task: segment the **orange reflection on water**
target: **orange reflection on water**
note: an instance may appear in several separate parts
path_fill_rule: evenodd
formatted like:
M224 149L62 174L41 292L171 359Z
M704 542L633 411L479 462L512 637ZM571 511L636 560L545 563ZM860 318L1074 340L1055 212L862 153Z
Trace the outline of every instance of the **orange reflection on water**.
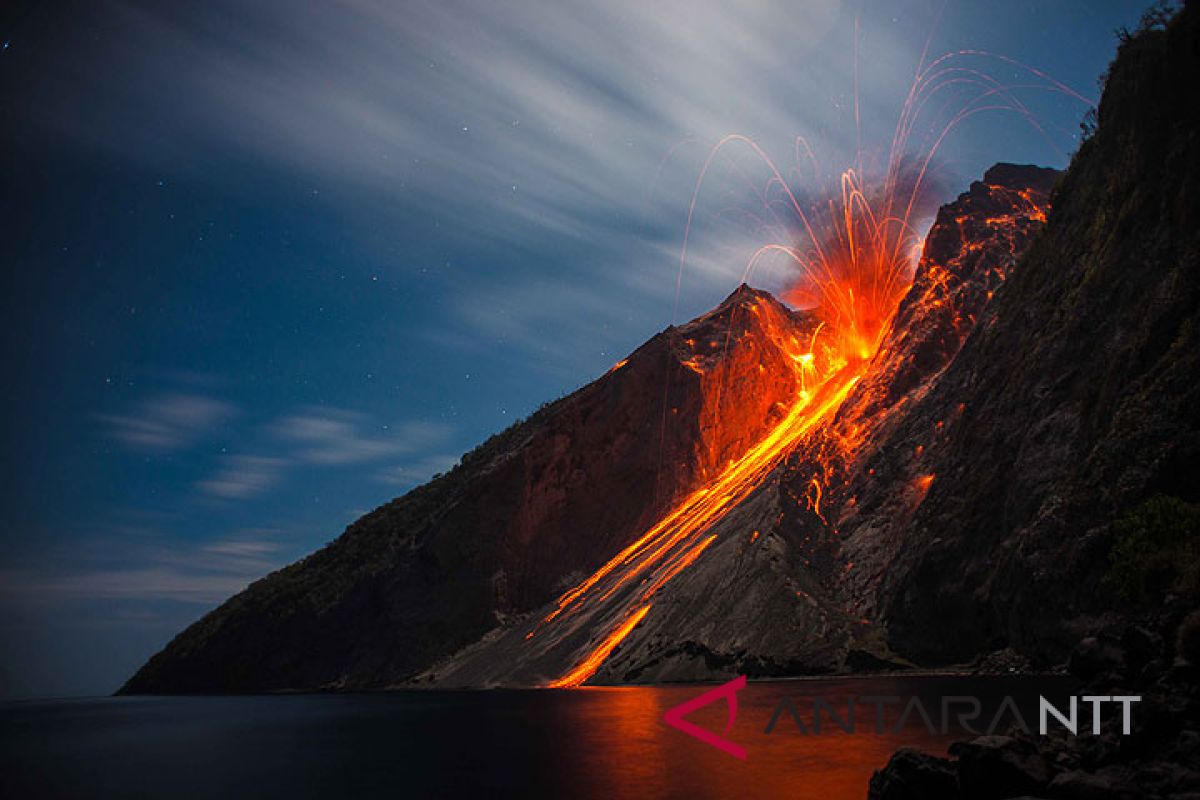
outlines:
M841 714L848 696L912 694L912 681L875 678L751 683L739 695L739 715L728 737L748 749L748 758L744 762L665 725L664 712L713 686L627 687L587 687L572 695L586 697L571 705L572 728L580 733L568 746L565 767L588 797L691 798L696 799L778 797L819 800L866 797L871 773L885 765L896 748L907 745L943 755L947 744L962 735L938 735L910 725L898 734L890 731L894 713L884 733L876 733L866 711L860 711L856 733L841 732L825 715L821 735L799 733L788 713L781 716L772 734L763 732L782 697L792 698L806 724L811 721L812 697L820 694ZM687 719L717 733L723 731L727 712L723 702L700 708Z

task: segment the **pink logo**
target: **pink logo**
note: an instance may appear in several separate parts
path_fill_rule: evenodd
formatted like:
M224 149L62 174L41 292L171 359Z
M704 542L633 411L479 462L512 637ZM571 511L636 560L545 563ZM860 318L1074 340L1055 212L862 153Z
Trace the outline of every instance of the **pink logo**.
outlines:
M738 709L737 692L746 686L746 676L740 676L728 683L706 692L667 711L664 715L664 722L681 731L742 760L748 758L745 748L723 737L728 735L735 721ZM714 702L723 698L727 704L728 717L723 734L719 736L712 732L686 720L685 717L698 709Z

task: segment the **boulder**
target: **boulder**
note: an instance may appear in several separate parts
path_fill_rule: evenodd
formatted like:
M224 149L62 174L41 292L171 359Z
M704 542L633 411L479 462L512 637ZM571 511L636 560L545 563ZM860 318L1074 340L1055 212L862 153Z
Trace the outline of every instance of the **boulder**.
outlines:
M873 774L869 784L868 800L958 800L961 796L958 791L954 766L949 760L928 754L912 748L902 748L893 754L887 765Z
M963 796L983 800L998 800L1036 792L1046 786L1050 778L1050 770L1046 761L1028 740L1005 736L982 736L966 742L958 742L951 746L950 754L957 757L959 787Z

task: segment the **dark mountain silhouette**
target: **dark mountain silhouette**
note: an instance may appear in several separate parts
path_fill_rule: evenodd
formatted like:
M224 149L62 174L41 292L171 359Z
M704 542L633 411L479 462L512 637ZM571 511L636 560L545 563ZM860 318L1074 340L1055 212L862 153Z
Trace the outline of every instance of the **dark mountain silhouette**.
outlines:
M870 800L1025 796L1179 798L1200 793L1200 568L1200 387L1200 333L1200 198L1200 13L1193 1L1175 15L1162 3L1150 9L1135 33L1127 33L1109 72L1093 136L1082 145L1057 191L1051 220L943 377L868 461L885 470L886 454L927 421L944 413L954 397L963 405L956 429L924 450L922 466L940 475L889 557L867 553L866 540L895 534L875 502L842 552L862 557L879 577L847 588L886 620L891 645L918 658L947 661L999 646L1042 663L1063 661L1085 696L1138 698L1135 722L1106 718L1092 735L988 736L951 744L948 759L903 748L871 778Z
M840 559L855 566L836 587L851 607L884 623L892 649L917 662L931 664L964 661L991 650L1014 648L1040 666L1062 663L1078 639L1104 617L1133 611L1129 596L1111 583L1114 523L1157 494L1177 499L1181 509L1200 500L1200 173L1200 44L1194 3L1166 31L1156 24L1124 43L1107 76L1095 132L1082 145L1055 190L1048 222L1023 255L942 374L898 414L848 469L843 495L856 501L833 512L841 529ZM918 509L897 515L895 486L916 475L934 476ZM934 234L925 255L943 259L942 245Z

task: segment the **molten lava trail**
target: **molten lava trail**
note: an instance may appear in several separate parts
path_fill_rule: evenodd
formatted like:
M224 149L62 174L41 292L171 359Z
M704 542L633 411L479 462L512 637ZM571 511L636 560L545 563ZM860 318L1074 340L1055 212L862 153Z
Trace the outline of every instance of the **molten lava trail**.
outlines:
M581 663L563 677L548 684L548 688L570 688L578 686L589 678L628 634L642 619L649 611L652 605L646 604L630 614L620 626L609 634Z
M717 479L689 495L665 517L581 583L561 596L554 608L526 638L545 635L546 629L563 625L572 616L616 618L616 624L566 675L547 684L552 688L576 687L587 681L650 610L652 597L668 582L698 558L716 536L704 534L750 494L807 433L835 412L860 378L865 362L844 368L824 381L816 391L802 391L784 419L739 459L728 466Z

